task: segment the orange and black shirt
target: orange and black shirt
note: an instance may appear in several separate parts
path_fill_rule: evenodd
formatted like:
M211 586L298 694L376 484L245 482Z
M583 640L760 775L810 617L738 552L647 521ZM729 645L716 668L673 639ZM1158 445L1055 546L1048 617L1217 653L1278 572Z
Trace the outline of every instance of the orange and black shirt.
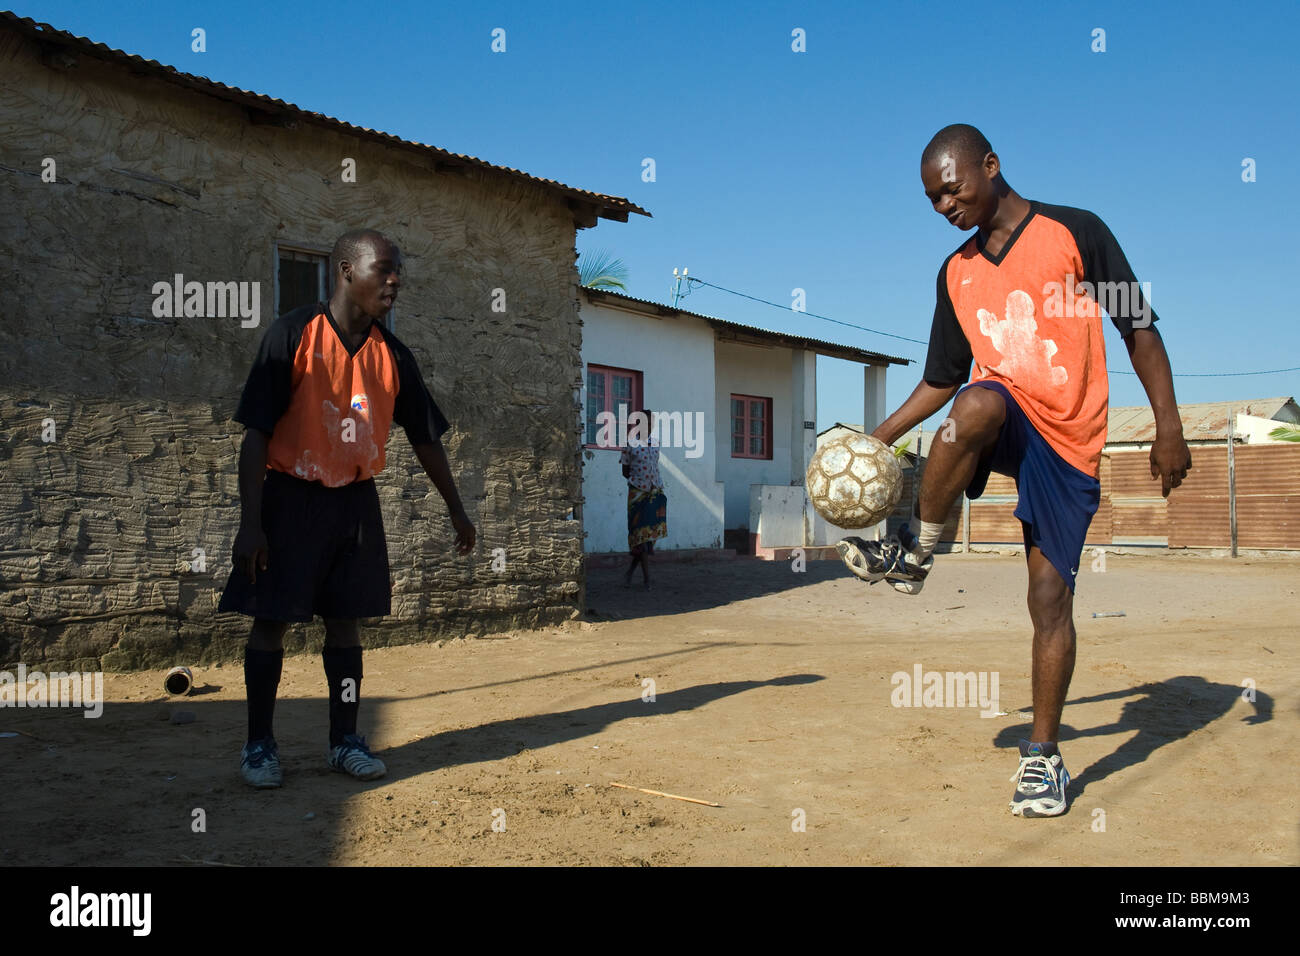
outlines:
M981 381L997 381L1006 386L1040 434L1065 461L1092 477L1098 476L1101 452L1106 439L1109 390L1102 322L1103 307L1123 337L1157 320L1115 237L1101 219L1086 210L1030 202L1031 210L996 257L986 253L977 232L945 260L937 277L936 304L923 380L938 387Z
M269 434L268 468L334 488L369 479L384 468L386 442L393 422L403 427L412 445L433 443L450 427L425 386L415 359L410 350L379 322L372 323L360 347L351 351L325 302L293 310L276 320L264 335L234 418L243 425Z

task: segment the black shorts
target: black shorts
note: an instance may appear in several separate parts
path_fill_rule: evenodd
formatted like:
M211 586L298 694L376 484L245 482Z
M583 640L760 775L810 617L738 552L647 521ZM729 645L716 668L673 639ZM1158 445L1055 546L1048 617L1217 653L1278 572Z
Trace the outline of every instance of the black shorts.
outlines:
M263 492L262 524L269 543L268 568L257 571L256 584L250 584L245 570L234 568L217 610L243 613L257 618L290 622L309 622L316 616L344 619L381 617L390 613L391 588L387 550L378 496L373 478L333 489L274 470L268 470Z

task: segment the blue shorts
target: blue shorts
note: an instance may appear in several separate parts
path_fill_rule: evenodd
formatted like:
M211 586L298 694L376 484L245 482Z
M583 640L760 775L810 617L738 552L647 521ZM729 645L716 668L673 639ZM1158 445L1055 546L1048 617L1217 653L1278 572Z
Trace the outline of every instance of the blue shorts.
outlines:
M991 455L981 460L966 493L968 499L978 499L984 490L991 471L1015 479L1019 499L1014 514L1022 523L1022 532L1027 555L1031 544L1038 547L1073 592L1088 527L1100 504L1100 481L1063 460L1035 428L1007 388L999 382L983 381L966 386L963 390L978 387L995 391L1004 398L1006 415Z

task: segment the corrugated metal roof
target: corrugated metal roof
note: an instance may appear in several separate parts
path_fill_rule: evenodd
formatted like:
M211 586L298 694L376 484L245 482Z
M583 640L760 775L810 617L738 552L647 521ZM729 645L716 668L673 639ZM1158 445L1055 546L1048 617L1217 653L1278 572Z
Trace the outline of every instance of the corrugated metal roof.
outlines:
M774 341L780 341L839 357L871 364L881 363L905 365L911 364L911 360L833 342L787 333L775 332L698 313L650 300L641 299L609 290L584 288L584 292L595 301L606 298L647 307L639 310L659 315L680 315L700 319L709 323L716 329L726 328Z
M133 73L155 76L195 91L249 107L261 113L279 115L289 127L299 118L389 145L418 150L436 157L446 166L470 166L541 185L572 200L592 204L598 217L626 222L629 212L650 216L647 211L624 198L584 190L552 180L533 176L514 168L495 165L474 157L449 151L375 130L354 125L322 113L306 110L276 98L224 84L205 77L183 72L154 60L148 60L28 18L22 18L10 11L0 11L0 25L22 33L49 47L70 49L130 68Z
M1292 397L1284 397L1216 402L1179 404L1179 411L1183 424L1185 438L1189 441L1226 441L1228 417L1234 413L1244 413L1268 419L1278 418L1281 414L1283 420L1300 419L1300 408ZM1154 442L1156 435L1154 414L1150 406L1126 406L1109 408L1107 444L1135 442Z

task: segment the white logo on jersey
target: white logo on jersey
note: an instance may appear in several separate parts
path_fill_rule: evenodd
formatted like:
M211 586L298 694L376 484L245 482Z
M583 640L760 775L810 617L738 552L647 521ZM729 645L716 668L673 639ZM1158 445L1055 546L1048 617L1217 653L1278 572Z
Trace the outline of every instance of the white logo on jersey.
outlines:
M993 369L1029 391L1045 391L1050 387L1061 387L1068 381L1068 372L1064 367L1052 365L1052 358L1059 351L1055 341L1038 337L1033 297L1021 290L1013 290L1005 300L1005 320L982 308L977 311L980 331L990 339L994 347L1004 358Z

